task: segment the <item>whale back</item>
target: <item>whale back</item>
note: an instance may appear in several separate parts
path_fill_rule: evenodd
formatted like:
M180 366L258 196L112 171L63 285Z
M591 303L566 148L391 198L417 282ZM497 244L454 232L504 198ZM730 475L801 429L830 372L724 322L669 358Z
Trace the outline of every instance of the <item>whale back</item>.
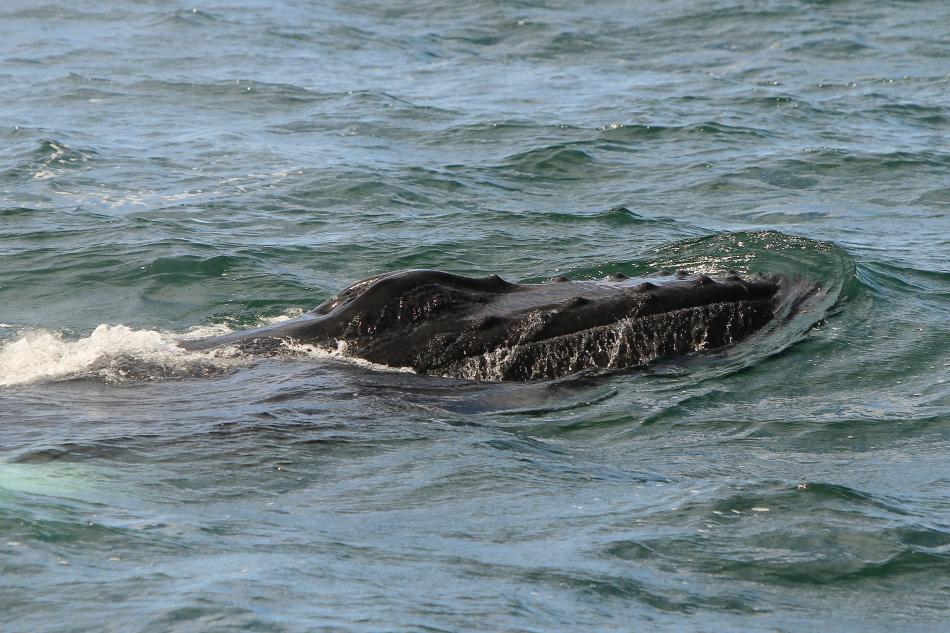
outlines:
M647 364L657 359L722 347L740 341L773 319L775 303L787 278L777 275L744 278L734 275L721 279L706 277L643 280L617 275L599 281L573 281L560 277L543 284L515 284L494 275L477 278L430 270L412 270L381 275L358 281L300 318L271 327L236 333L190 346L195 348L228 343L263 351L286 339L341 350L348 355L391 367L409 367L417 372L477 380L531 380L553 378L591 369L615 370Z

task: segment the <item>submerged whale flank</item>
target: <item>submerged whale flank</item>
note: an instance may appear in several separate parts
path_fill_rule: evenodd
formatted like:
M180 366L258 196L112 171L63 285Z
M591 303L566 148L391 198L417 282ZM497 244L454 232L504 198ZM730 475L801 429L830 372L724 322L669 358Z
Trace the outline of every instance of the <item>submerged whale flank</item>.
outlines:
M681 270L674 279L633 280L619 273L599 281L574 281L558 276L543 284L516 284L494 275L477 278L430 270L412 270L385 274L358 281L303 316L272 326L180 343L191 350L232 344L246 351L275 351L289 340L344 351L346 355L387 366L412 368L415 372L476 380L523 381L554 378L592 369L616 370L644 365L658 359L723 347L740 341L772 320L785 289L793 279L784 275L728 276L717 280L703 275L691 279Z

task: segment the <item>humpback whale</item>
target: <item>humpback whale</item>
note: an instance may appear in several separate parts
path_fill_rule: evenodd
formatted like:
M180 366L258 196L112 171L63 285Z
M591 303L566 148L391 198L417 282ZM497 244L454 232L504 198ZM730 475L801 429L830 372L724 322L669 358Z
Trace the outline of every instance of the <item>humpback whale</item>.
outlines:
M645 365L655 360L725 347L742 340L771 321L792 287L801 286L801 280L783 274L730 275L716 279L705 275L691 276L684 270L668 278L633 279L618 273L598 281L574 281L560 276L539 284L511 283L495 275L478 278L431 270L408 270L375 276L356 282L303 316L271 326L179 343L189 349L205 349L228 344L250 352L278 352L288 341L343 351L345 355L392 367L408 367L420 373L474 380L525 381L556 378L591 369L618 370Z

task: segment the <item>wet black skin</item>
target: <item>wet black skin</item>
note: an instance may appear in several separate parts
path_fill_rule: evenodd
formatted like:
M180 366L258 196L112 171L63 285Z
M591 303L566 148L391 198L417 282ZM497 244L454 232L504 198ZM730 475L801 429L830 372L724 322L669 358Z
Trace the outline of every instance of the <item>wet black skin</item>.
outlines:
M554 378L590 369L621 369L645 364L657 359L722 347L740 341L772 319L786 276L763 275L747 278L731 275L717 280L704 276L690 278L681 270L673 279L638 281L617 273L601 281L573 281L559 276L544 284L512 284L495 275L477 278L430 270L409 270L360 280L302 317L273 326L196 341L181 342L186 349L201 349L232 344L246 350L264 352L279 349L286 340L342 350L348 355L391 367L408 367L422 373L480 380L530 380Z

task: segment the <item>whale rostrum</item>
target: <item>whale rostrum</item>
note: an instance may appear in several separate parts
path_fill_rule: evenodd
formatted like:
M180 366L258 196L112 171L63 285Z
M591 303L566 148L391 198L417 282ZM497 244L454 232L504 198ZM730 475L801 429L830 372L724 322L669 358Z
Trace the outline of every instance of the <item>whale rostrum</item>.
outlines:
M191 350L231 344L247 351L272 351L289 341L342 350L347 355L390 367L407 367L421 373L475 380L524 381L555 378L591 369L617 370L644 365L661 358L673 357L735 344L772 320L782 289L790 278L779 274L742 277L734 273L720 279L678 271L674 279L632 279L619 272L599 281L573 281L561 275L544 284L514 284L494 275L478 278L431 270L411 270L378 275L357 282L303 316L268 327L180 343Z

